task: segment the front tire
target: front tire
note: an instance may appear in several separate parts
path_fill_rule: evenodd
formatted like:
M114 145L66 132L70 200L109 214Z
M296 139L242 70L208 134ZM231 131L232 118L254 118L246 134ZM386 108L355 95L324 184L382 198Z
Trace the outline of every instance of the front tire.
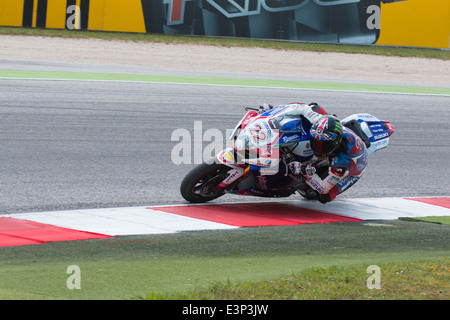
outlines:
M213 164L202 163L193 169L186 175L181 184L180 189L181 194L185 200L194 203L202 203L210 201L222 196L226 193L221 189L217 189L217 185L227 177L228 171L233 169L222 164L213 163Z

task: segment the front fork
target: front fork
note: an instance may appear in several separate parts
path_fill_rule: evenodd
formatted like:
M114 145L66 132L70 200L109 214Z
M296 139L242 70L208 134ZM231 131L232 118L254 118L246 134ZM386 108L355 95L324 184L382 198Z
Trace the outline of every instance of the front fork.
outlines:
M221 151L217 156L217 160L221 163L233 169L228 172L228 176L217 186L218 189L222 189L228 187L242 177L246 175L250 172L250 165L242 164L237 164L235 158L233 149L228 149Z

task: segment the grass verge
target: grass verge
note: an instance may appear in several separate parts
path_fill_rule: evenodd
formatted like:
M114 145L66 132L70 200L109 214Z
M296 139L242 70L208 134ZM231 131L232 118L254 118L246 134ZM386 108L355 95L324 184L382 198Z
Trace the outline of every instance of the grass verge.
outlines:
M450 225L450 216L427 216L427 217L407 218L400 218L400 220L407 221L413 221L420 222L418 221L433 223L446 225Z
M204 300L389 300L408 299L421 300L425 299L442 300L450 300L450 275L449 258L438 258L433 260L420 261L398 262L379 265L379 278L369 269L367 265L336 266L311 268L297 273L267 280L257 281L233 282L229 280L212 282L206 290L192 291L184 294L158 295L153 292L140 298L149 300L160 299L170 299L183 300L187 299Z
M367 54L387 56L429 58L446 60L450 60L450 51L436 49L365 45L330 44L322 43L299 42L257 39L237 38L192 36L188 35L171 35L136 33L110 32L72 30L11 27L0 27L0 34L7 35L39 36L52 37L79 38L90 38L111 40L136 41L159 43L186 44L192 44L216 46L231 47L252 47L282 50L293 50L319 52L336 52L354 54Z
M430 216L428 217L418 218L418 220L434 223L449 225L450 225L450 216Z
M405 278L404 287L414 288L430 282L435 284L424 294L410 298L440 299L443 295L430 295L431 291L441 286L434 282L445 279L420 273L421 261L428 261L428 265L446 266L450 254L449 227L441 224L395 220L391 221L381 221L276 227L244 228L234 230L186 232L176 234L118 237L108 239L60 242L38 245L0 248L0 299L79 299L98 300L153 298L169 299L190 298L200 299L227 298L230 293L223 290L236 286L243 287L249 284L275 288L273 292L266 293L267 298L271 295L284 299L290 296L300 299L313 299L312 291L305 291L303 295L292 296L295 290L285 296L282 289L275 289L279 284L288 285L287 280L300 275L299 281L304 278L303 272L317 278L313 284L323 288L322 297L333 294L332 278L339 282L346 276L353 281L362 281L361 298L366 294L365 281L370 275L366 273L367 266L380 265L383 285L388 285L388 265L401 266L412 272L417 269L417 279ZM81 289L69 289L66 284L69 277L67 270L72 264L80 267ZM393 290L391 295L378 298L403 298L403 292ZM233 298L251 298L252 292L263 291L256 288ZM357 289L350 297L358 299ZM333 274L327 278L316 273ZM342 289L343 294L335 299L344 298L346 290Z

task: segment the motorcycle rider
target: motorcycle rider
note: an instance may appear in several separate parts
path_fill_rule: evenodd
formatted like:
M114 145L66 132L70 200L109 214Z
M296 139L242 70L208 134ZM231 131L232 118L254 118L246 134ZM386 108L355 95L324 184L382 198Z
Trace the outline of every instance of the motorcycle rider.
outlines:
M315 195L308 195L311 199L315 198L322 203L326 203L334 200L336 196L349 188L359 180L366 168L368 155L365 144L360 137L351 130L343 126L335 116L319 114L312 109L315 104L308 105L299 103L297 104L290 104L288 115L298 115L305 121L311 124L310 135L311 133L310 144L315 156L306 163L301 163L295 160L288 163L288 167L294 175L302 174L305 178L306 182L314 191ZM320 163L324 164L329 168L324 172L319 174L316 169L317 165L313 167L313 163ZM263 105L264 108L274 108L268 105Z

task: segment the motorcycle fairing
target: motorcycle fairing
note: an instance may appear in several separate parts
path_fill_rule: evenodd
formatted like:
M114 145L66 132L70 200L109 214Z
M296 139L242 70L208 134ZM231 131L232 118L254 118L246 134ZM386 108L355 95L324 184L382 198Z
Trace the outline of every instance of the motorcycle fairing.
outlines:
M220 162L231 167L239 166L247 168L245 176L225 192L234 194L264 197L286 197L294 193L297 188L306 185L300 178L294 176L289 173L284 161L273 162L281 155L272 151L287 147L298 161L305 162L312 159L313 155L310 145L310 125L305 123L298 117L289 116L288 111L289 105L272 109L262 114L252 111L247 112L235 128L230 137L232 141L232 148L223 151L217 156ZM343 125L353 131L362 138L366 145L369 154L385 148L388 144L389 138L394 131L393 127L389 122L380 120L369 114L354 114L342 120ZM241 151L236 143L240 139L241 146ZM251 153L255 157L248 157Z
M287 169L284 163L282 163L277 173L268 175L264 174L264 168L256 166L250 166L249 174L234 188L226 192L233 194L254 196L263 197L287 197L295 192L296 188L301 182L298 180L293 178L291 174L286 174Z
M368 154L371 154L382 149L386 148L388 145L390 136L394 133L395 130L390 122L381 120L369 114L354 114L342 120L342 124L356 133L365 143L367 148Z

